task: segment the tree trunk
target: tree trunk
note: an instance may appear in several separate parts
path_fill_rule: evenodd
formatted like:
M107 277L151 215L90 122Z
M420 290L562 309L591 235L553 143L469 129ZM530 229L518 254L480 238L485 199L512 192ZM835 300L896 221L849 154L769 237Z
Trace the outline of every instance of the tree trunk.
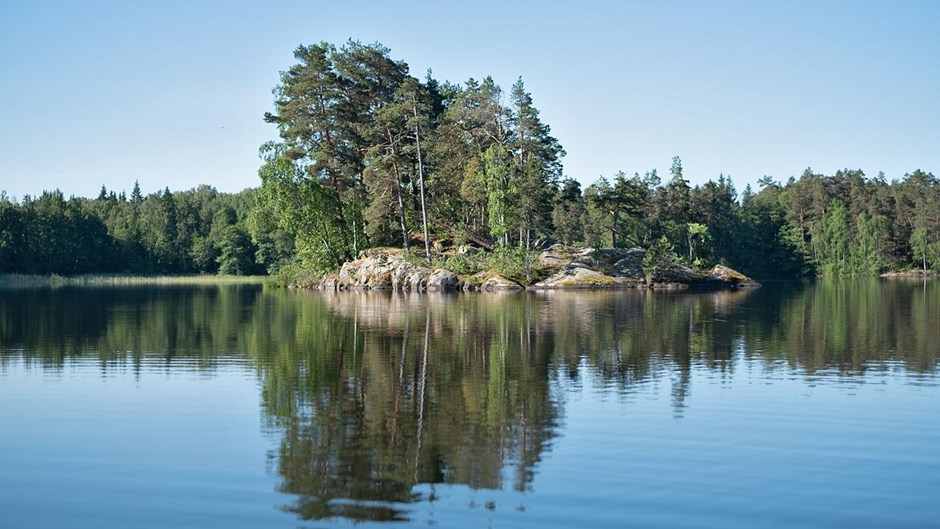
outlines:
M923 243L923 250L922 254L923 260L923 270L926 276L927 268L926 258L927 248L927 237L926 232L924 232Z
M617 246L616 228L619 220L619 216L615 209L612 213L612 223L611 230L612 242L611 244L612 248L616 248Z
M327 167L327 172L336 195L337 205L337 220L343 242L343 247L342 251L345 261L351 260L353 256L349 253L349 244L348 235L346 229L346 222L342 198L341 189L335 168L331 167ZM331 129L327 126L324 130L324 139L331 153L335 153L336 149L333 143ZM319 99L319 111L325 114L325 104L321 96Z
M396 163L395 167L396 185L400 222L403 238L403 244L406 251L410 251L410 240L408 232L406 216L400 174Z
M431 257L430 250L429 233L427 217L426 204L425 182L419 130L417 122L418 117L415 97L412 95L413 103L413 112L415 120L415 136L417 157L419 177L420 199L421 203L423 231L425 246L425 254L426 260L430 263Z
M407 223L402 186L401 176L398 165L398 161L397 150L395 146L394 140L390 130L386 129L388 134L393 160L393 171L395 176L400 222L403 238L403 244L406 252L410 251L410 242L408 232Z

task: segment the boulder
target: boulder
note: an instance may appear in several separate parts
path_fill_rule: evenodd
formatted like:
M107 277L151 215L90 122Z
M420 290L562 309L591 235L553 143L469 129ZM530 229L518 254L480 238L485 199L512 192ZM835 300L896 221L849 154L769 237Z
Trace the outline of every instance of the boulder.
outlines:
M503 276L497 273L491 272L481 272L474 276L480 290L491 292L504 291L517 291L525 289L522 285Z
M453 252L457 255L463 255L470 256L478 254L484 250L477 246L470 244L462 244L457 247Z
M664 271L661 278L659 278L659 282L666 283L685 283L690 284L698 282L704 279L703 275L686 266L678 264L668 270Z
M936 271L930 270L925 271L922 269L912 269L910 270L906 270L892 271L880 274L880 277L890 279L918 279L922 280L936 275Z
M459 289L460 283L457 275L452 272L442 269L436 269L428 275L426 287L427 291L453 291Z
M320 281L317 287L322 290L328 290L333 291L337 290L338 286L338 274L326 274Z
M538 250L547 250L552 247L557 245L561 242L556 239L548 237L546 238L540 238L536 240L532 246L533 249Z
M749 288L762 286L759 283L739 272L723 265L716 265L707 275L707 280L721 282L732 288Z
M320 281L319 288L330 290L351 289L409 291L419 292L427 290L449 291L459 289L459 281L455 274L441 269L435 270L406 261L398 251L381 251L374 248L360 253L360 258L344 264L337 273L326 276Z
M581 262L571 262L562 268L559 272L544 280L533 285L532 288L537 289L580 288L586 289L623 288L635 287L638 282L629 278L610 276L593 269Z
M612 266L614 272L620 275L634 279L644 279L643 264L643 260L646 254L646 250L635 248L626 251Z

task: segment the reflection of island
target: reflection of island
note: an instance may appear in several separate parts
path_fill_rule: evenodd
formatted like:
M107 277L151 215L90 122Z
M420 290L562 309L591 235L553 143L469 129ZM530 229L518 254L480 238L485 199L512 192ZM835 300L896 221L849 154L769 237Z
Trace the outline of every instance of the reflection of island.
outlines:
M303 371L318 371L316 379L291 378L301 384L285 393L297 395L293 403L269 401L268 411L288 410L282 417L285 433L279 452L279 471L284 478L280 490L300 496L288 509L307 519L341 516L357 519L397 519L405 515L401 505L418 499L413 492L419 484L445 483L497 489L507 485L523 491L532 483L535 467L553 434L561 411L550 382L558 376L576 376L584 358L593 372L626 388L670 370L680 373L674 389L675 406L680 410L688 390L692 350L699 345L730 365L734 336L714 330L715 323L747 299L747 292L726 292L698 295L628 292L517 294L497 296L424 296L369 292L305 294L325 303L330 312L327 344L290 363ZM268 379L278 390L272 394L284 396L286 383ZM329 342L330 338L346 340L343 344Z
M581 377L596 377L599 386L623 394L645 391L652 380L669 383L675 415L694 404L692 379L703 370L731 378L743 366L791 370L809 377L822 368L852 374L898 362L906 370L917 372L936 370L940 327L940 287L872 281L823 281L808 285L768 285L757 291L698 293L627 291L521 293L500 295L415 295L374 292L329 293L264 290L257 286L29 290L0 292L0 371L9 361L21 361L54 371L73 358L95 359L103 371L153 369L210 371L222 368L254 369L260 381L264 426L280 438L275 455L280 490L293 496L285 508L306 520L340 516L355 520L393 520L407 518L408 504L432 499L419 494L430 483L458 484L478 489L537 488L538 466L558 431L563 412L563 392Z
M413 492L418 484L460 484L475 488L501 489L505 484L524 491L531 483L535 467L553 435L560 411L550 392L549 360L552 350L551 341L535 332L524 333L525 314L512 311L482 311L467 299L414 297L376 293L352 293L323 297L331 309L331 332L350 336L341 348L330 347L332 360L325 364L319 361L321 350L315 350L295 364L300 370L317 369L322 376L305 380L294 392L297 398L289 415L281 417L285 432L279 452L280 491L299 495L299 501L287 508L307 520L341 515L353 519L385 520L402 518L402 504L420 499Z

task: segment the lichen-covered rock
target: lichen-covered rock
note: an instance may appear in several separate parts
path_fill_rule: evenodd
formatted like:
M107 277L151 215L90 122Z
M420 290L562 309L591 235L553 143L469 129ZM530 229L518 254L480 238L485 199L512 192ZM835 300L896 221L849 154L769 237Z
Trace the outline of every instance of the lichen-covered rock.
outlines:
M458 276L452 272L442 269L436 269L428 276L426 289L429 291L453 291L458 289L460 285Z
M572 248L559 244L555 244L542 252L539 261L543 273L551 273L550 277L531 286L534 289L600 289L623 288L684 289L718 289L755 287L761 284L727 267L719 265L706 273L699 272L682 265L676 265L651 277L644 275L643 264L646 251L639 248L617 249ZM359 259L345 263L337 273L325 276L314 285L325 290L343 290L352 289L408 291L412 292L465 290L500 291L522 290L523 286L492 271L485 271L462 279L452 272L442 269L433 269L407 261L399 249L371 249L360 253Z
M574 249L565 245L560 243L556 243L545 249L541 253L538 261L538 265L545 268L558 268L578 258L580 249Z
M598 289L605 288L628 288L637 286L638 281L625 277L610 276L593 269L581 262L571 262L549 278L532 285L533 289L540 289L577 288L589 289L594 288Z
M716 265L708 274L707 279L726 283L733 288L748 288L761 286L759 283L739 272L723 265Z
M419 292L428 290L449 291L458 289L460 285L457 275L442 269L434 270L407 261L396 251L383 251L373 249L359 253L361 258L345 263L337 274L325 276L319 284L319 288L329 290L357 289L366 290L386 290Z
M678 264L663 272L659 282L666 283L680 283L691 284L701 281L706 278L701 274L686 266Z
M634 279L640 280L644 278L643 265L643 260L646 254L646 250L635 248L626 251L623 256L618 259L612 267L614 271L620 275Z
M522 285L503 276L497 273L488 271L484 271L473 276L472 281L477 287L480 290L491 292L506 291L517 291L525 289Z
M427 289L429 276L431 275L431 271L424 267L419 267L413 265L413 267L401 267L399 275L393 277L393 289L407 291L420 292Z
M327 290L334 291L338 289L338 274L326 274L320 281L316 288L323 290Z
M892 271L880 274L880 277L890 279L924 279L936 276L936 271L932 270L914 269L909 270L904 270Z
M628 249L580 249L563 252L554 248L542 253L540 263L561 263L555 273L545 280L532 285L532 289L598 289L621 288L646 288L676 290L687 289L715 289L761 286L742 274L723 266L717 267L707 274L696 271L683 265L676 265L651 277L644 274L643 265L646 250L638 248Z

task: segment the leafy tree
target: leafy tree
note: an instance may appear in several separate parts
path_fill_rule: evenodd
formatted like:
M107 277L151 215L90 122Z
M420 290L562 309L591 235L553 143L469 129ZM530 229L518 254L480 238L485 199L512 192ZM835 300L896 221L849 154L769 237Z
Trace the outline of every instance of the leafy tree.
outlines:
M217 262L220 274L235 275L249 275L254 269L253 253L249 236L240 228L234 225L227 225L219 232L219 239L216 245L218 252Z
M665 236L662 236L652 244L647 251L644 257L642 266L648 282L660 281L666 278L665 274L678 264L679 260L676 254L673 246Z
M518 203L514 206L519 210L520 222L520 245L530 249L533 233L549 234L552 230L552 201L558 181L561 177L562 169L561 159L565 154L558 141L550 135L550 127L539 119L539 112L535 107L530 93L526 91L521 76L513 86L511 92L513 137L510 145L514 151L515 165L514 179L518 182Z
M819 236L818 261L824 275L839 275L848 272L847 262L848 252L847 240L849 233L849 229L847 212L843 202L833 200L822 222L821 232Z
M855 235L850 246L850 265L847 272L862 275L876 275L881 272L885 265L882 248L884 239L882 234L885 224L882 217L869 218L866 212L862 212L856 217L855 226Z
M696 255L696 247L702 247L708 244L711 239L709 232L708 227L703 224L692 222L687 225L689 256L690 263L697 265L703 264L703 261Z
M561 187L554 200L553 216L554 236L560 240L570 244L575 244L584 241L584 232L583 219L586 214L585 206L579 181L568 178L561 182Z
M518 199L519 190L516 180L512 178L512 163L511 154L501 145L497 143L490 146L483 155L483 168L482 179L485 184L490 231L493 236L502 240L504 247L509 245L509 232L518 225L517 212L512 207Z

